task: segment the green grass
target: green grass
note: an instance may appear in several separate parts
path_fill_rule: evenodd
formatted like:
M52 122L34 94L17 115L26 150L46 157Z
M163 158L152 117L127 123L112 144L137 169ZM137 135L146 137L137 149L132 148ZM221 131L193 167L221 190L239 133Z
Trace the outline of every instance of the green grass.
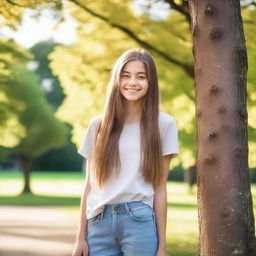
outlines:
M0 196L0 205L15 205L36 206L78 206L80 202L80 198L79 197L75 197L47 196L40 195L26 194L22 194L24 195L12 196Z
M79 172L58 172L51 171L47 172L32 172L31 175L32 180L35 179L54 180L52 179L70 180L68 179L76 180L80 180L84 178L84 174L83 174ZM0 181L5 180L11 179L12 180L19 180L23 178L23 174L20 172L13 172L9 171L11 172L0 172Z
M78 206L80 202L80 196L83 190L83 182L85 178L82 173L75 173L39 172L32 172L31 175L31 187L33 195L29 194L20 194L22 190L23 186L23 178L22 173L0 173L0 205L47 205Z
M84 182L84 175L79 173L66 173L46 172L42 173L37 172L33 172L31 176L31 186L33 193L32 195L28 194L19 195L23 186L22 173L0 173L0 205L9 205L58 206L62 209L76 214L79 210L80 196L83 190ZM176 182L168 182L168 205L167 228L167 244L168 252L172 254L172 256L193 256L197 254L198 234L198 220L196 194L196 187L192 193L188 193L188 189L185 184ZM255 202L256 200L256 186L252 185L252 191Z

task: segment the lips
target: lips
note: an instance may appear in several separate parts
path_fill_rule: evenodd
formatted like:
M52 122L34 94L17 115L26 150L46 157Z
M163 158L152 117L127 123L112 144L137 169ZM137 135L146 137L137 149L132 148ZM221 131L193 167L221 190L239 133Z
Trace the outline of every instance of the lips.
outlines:
M140 91L142 89L132 88L125 88L125 90L130 91Z

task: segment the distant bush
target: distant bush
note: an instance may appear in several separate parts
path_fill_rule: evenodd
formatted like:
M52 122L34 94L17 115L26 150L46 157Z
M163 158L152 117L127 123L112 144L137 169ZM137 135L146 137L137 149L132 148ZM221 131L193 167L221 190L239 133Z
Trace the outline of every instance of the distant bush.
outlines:
M178 181L183 182L184 180L184 171L182 167L179 166L174 168L169 172L168 179L170 181Z
M185 174L186 170L185 170L180 166L174 168L169 172L168 179L170 181L178 181L182 182L185 181ZM249 171L251 183L256 184L256 168L250 168Z
M249 170L251 181L251 183L254 183L255 185L256 181L256 168L252 168Z

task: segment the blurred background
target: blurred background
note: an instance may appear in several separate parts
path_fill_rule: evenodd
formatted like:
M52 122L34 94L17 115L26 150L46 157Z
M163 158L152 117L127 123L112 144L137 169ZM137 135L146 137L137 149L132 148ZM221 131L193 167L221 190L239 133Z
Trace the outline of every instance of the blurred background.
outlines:
M190 15L187 1L157 0L93 0L68 0L64 1L24 0L2 0L0 6L0 202L0 256L31 255L35 256L58 255L64 256L71 255L74 244L79 211L80 196L83 190L85 176L84 171L85 162L77 152L90 119L103 111L105 96L111 69L118 56L130 47L142 47L150 51L156 60L161 94L161 110L171 114L176 120L179 132L179 141L180 155L171 161L168 188L168 211L167 240L168 252L175 256L196 256L198 239L196 192L196 142L195 103L192 44L190 29ZM248 75L247 94L249 149L249 161L253 198L256 196L256 103L256 2L245 0L241 2L249 65Z

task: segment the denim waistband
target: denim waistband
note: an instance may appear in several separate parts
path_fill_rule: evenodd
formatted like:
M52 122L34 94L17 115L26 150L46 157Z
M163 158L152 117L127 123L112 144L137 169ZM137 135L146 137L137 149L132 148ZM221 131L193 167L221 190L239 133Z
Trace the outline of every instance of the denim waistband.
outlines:
M104 211L103 209L104 215L105 213L120 214L125 214L129 212L129 211L133 209L142 207L147 206L150 208L151 208L151 206L141 201L134 201L130 202L122 203L117 203L105 205Z

